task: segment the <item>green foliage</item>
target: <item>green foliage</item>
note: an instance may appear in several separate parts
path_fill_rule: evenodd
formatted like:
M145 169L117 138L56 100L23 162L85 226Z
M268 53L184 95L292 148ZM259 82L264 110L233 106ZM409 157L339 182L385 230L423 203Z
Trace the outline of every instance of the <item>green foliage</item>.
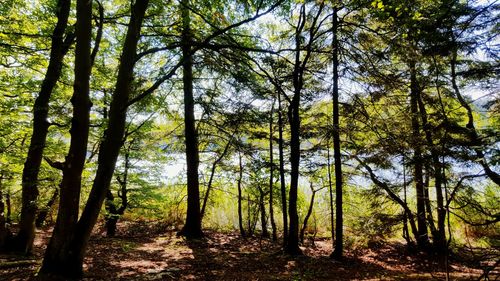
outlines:
M301 154L298 208L301 222L306 214L310 198L309 182L319 189L309 227L325 237L330 236L328 154L332 154L332 108L330 99L332 84L331 7L338 6L341 21L338 32L340 57L341 125L342 158L346 184L344 194L348 245L352 248L401 236L402 210L382 187L375 185L356 157L372 168L377 179L389 183L389 190L402 199L405 185L409 210L415 209L412 155L417 145L421 147L424 165L430 166L434 152L442 162L448 200L453 186L458 185L450 216L453 236L467 230L467 235L490 246L498 245L498 205L500 189L489 180L478 176L483 170L476 153L479 148L492 169L498 172L499 154L500 102L495 92L498 88L498 26L492 25L498 13L498 6L484 7L472 2L446 1L373 0L369 1L330 1L319 18L317 34L311 45L312 55L305 67L301 103ZM264 192L268 211L270 167L274 166L273 205L278 228L282 228L278 157L278 92L282 100L285 172L289 184L289 107L294 88L295 34L301 43L308 42L314 14L320 1L285 1L261 19L249 20L274 5L273 1L223 1L191 0L189 4L193 41L195 113L199 139L201 196L206 192L213 164L217 161L204 222L205 227L228 231L238 228L237 204L238 156L243 156L243 221L259 228L258 212L259 188ZM182 20L178 1L151 1L139 41L139 51L132 84L133 97L138 97L167 75L167 79L152 94L128 107L126 133L111 185L112 193L117 195L125 170L125 154L129 154L128 186L129 206L123 216L127 219L163 220L168 226L179 227L185 218L184 130L180 48ZM33 104L48 64L50 35L56 22L54 0L34 1L5 0L0 7L0 176L5 177L2 188L12 194L14 219L20 211L20 181L30 134ZM105 133L111 96L113 92L130 8L129 0L102 1L105 13L103 38L92 70L91 87L91 134L83 180L82 198L87 198L95 173L99 144ZM44 156L53 161L63 161L69 145L74 52L71 47L63 65L61 77L50 100L49 117L50 126ZM409 100L411 63L415 65L416 82L427 117L425 128L419 115L421 144L413 138ZM59 184L61 173L44 161L41 166L39 205L45 204ZM458 98L457 89L464 93L466 103L471 105L478 141L474 143L466 109ZM299 11L302 4L308 12L304 20L304 32L296 34ZM270 163L269 139L273 141L274 163ZM268 134L272 106L273 110L273 135ZM452 72L451 61L456 52L457 72ZM436 207L436 194L430 191L432 209ZM431 143L426 140L426 129L433 133ZM72 8L69 25L74 25L75 16ZM429 183L431 191L436 179L431 178ZM460 178L474 175L462 184ZM306 59L299 53L298 62ZM116 195L114 205L121 204Z

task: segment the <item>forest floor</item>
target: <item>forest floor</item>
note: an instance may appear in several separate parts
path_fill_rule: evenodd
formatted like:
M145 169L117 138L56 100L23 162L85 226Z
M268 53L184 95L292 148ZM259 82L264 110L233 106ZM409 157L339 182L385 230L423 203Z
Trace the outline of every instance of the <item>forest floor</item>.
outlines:
M266 239L255 238L243 239L235 233L206 232L206 238L198 241L189 241L177 236L174 231L163 229L154 224L138 223L121 223L116 238L107 238L101 232L92 236L84 267L85 273L83 280L263 280L445 280L445 273L436 260L424 254L407 254L404 244L390 243L374 248L348 252L343 262L334 261L328 257L331 251L331 242L327 240L317 240L303 248L305 256L294 257L282 254L279 243L273 243ZM28 280L34 276L41 260L44 249L50 235L50 229L38 230L34 256L28 260L20 261L19 257L0 255L0 263L21 261L18 267L0 268L0 280ZM450 267L450 280L476 280L484 272L480 269L452 260Z

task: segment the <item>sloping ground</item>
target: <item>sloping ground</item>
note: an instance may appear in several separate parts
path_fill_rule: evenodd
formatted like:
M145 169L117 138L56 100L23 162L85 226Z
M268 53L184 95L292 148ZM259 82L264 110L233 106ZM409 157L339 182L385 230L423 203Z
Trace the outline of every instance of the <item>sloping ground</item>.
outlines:
M94 235L85 264L85 280L260 280L444 280L445 274L439 267L438 262L421 255L406 255L403 245L389 244L376 249L363 250L355 255L349 253L344 261L336 262L327 257L331 250L330 241L318 241L304 249L305 255L300 257L290 257L281 253L279 245L258 238L242 239L235 234L227 234L208 232L206 239L192 242L175 236L175 232L162 230L150 225L138 224L120 227L128 229L115 238L107 238L100 234ZM0 269L0 280L27 280L36 273L37 263L27 263ZM455 263L450 264L450 280L476 280L483 271ZM48 231L41 230L36 243L35 260L39 262L49 235ZM14 260L14 256L0 256L0 263Z

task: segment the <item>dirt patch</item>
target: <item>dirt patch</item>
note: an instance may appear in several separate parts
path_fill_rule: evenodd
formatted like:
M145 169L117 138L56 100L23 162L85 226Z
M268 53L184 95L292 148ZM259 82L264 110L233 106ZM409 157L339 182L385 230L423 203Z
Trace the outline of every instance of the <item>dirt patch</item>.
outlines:
M84 280L271 280L444 280L445 273L439 261L423 254L411 254L406 252L404 245L395 243L385 244L378 248L349 253L342 262L332 260L327 256L331 251L331 243L327 240L317 240L314 244L303 248L305 255L297 257L282 254L279 243L273 243L266 239L253 238L243 239L235 233L220 233L207 231L204 240L189 241L176 236L174 230L168 230L157 225L123 223L118 227L122 230L117 237L111 238L104 237L102 233L96 232L92 237L84 267L85 273ZM34 254L31 258L35 263L0 269L0 280L28 280L35 275L46 244L50 236L50 229L38 230ZM451 280L475 280L481 275L482 271L457 262L451 262L449 267ZM18 256L0 255L0 262L19 260Z

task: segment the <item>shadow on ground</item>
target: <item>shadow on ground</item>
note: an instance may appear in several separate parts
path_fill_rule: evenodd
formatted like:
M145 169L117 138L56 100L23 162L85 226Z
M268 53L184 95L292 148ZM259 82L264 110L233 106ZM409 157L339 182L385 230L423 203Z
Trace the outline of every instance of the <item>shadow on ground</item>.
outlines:
M235 234L227 234L208 232L205 239L189 241L175 235L174 231L154 228L142 225L131 225L116 238L108 238L97 232L91 240L87 257L85 261L85 274L83 280L257 280L444 280L445 273L439 270L438 264L430 257L419 255L407 255L402 244L387 244L376 249L368 249L354 255L349 253L343 262L334 261L327 256L331 251L330 241L316 241L315 245L304 248L305 255L297 257L285 255L280 251L280 245L265 239L254 238L244 239ZM29 265L6 270L0 269L0 280L29 280L37 271L37 265ZM451 280L475 280L481 272L459 264L452 264ZM40 233L36 246L35 258L40 260L50 233L46 230Z

